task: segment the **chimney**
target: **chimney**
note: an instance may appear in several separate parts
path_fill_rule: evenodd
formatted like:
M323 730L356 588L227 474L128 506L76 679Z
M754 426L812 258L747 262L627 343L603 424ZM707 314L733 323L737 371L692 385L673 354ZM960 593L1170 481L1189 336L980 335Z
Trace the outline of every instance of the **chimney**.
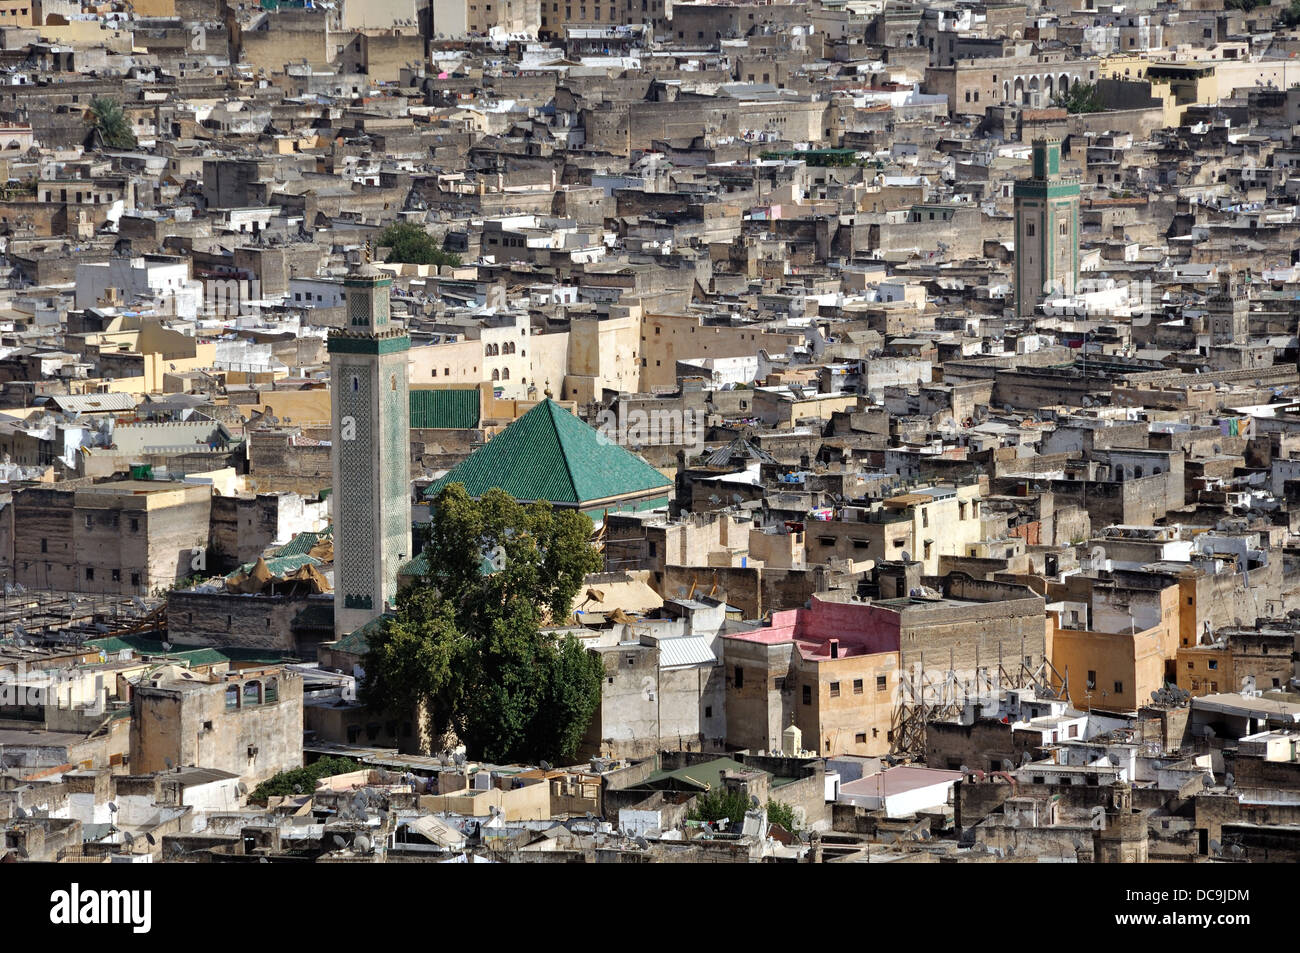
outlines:
M830 653L830 659L839 659L839 639L832 639L829 641Z

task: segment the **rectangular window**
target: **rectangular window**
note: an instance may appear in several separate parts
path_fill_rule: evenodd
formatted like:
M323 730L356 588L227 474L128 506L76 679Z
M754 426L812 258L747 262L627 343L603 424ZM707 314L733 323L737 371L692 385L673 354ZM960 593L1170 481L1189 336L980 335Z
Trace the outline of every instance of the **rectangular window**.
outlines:
M830 682L830 697L834 698L840 696L840 682Z
M812 697L811 687L808 685L802 685L802 699L804 705L811 705Z
M737 665L734 670L734 684L737 689L743 688L744 681L743 674L743 668Z
M861 679L855 679L853 682L853 690L854 694L862 694L864 689L863 680Z
M705 706L705 718L707 719L712 718L712 706Z
M85 577L87 581L93 581L94 577L94 572L93 568L87 567L85 571Z
M141 578L139 572L133 572L131 575L131 585L137 587L140 585L140 580Z
M865 732L855 733L855 743L860 744L866 743L866 736Z
M1123 692L1123 681L1114 681L1114 693L1119 694Z
M111 578L113 582L120 582L120 569L112 569L111 572Z
M878 692L887 690L887 676L877 676L876 683L876 689Z
M1087 674L1087 679L1086 686L1088 690L1096 690L1096 674L1095 670L1089 670Z

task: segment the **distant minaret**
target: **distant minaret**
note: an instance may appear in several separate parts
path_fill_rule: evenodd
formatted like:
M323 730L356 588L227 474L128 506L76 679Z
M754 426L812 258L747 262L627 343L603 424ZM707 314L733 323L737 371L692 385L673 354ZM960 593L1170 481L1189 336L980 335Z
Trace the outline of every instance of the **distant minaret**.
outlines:
M1015 315L1022 317L1033 316L1037 305L1051 294L1073 295L1077 289L1079 272L1079 229L1080 185L1077 177L1061 175L1061 144L1059 139L1049 137L1032 141L1032 174L1030 178L1016 182L1014 188L1015 246Z
M1230 275L1220 283L1217 291L1208 298L1207 305L1208 328L1211 345L1245 345L1249 339L1249 308L1248 285L1246 281L1238 282L1235 276Z
M409 460L408 353L411 341L405 330L391 326L389 313L390 279L368 262L345 279L347 327L330 333L328 344L331 372L334 551L335 635L342 638L376 617L395 601L397 568L412 555Z

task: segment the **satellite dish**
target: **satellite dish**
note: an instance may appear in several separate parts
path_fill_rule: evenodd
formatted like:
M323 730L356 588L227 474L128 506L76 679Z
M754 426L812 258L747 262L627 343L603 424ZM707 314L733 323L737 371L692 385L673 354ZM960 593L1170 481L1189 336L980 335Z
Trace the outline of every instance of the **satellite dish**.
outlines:
M902 561L907 562L911 562L911 554L905 549L901 554Z
M125 842L128 846L133 845L135 838L131 832L127 831L122 831Z
M111 813L117 813L119 809L117 804L111 801L106 805Z
M332 839L337 848L342 849L347 848L347 843L345 839L337 834L332 835Z
M357 850L364 851L370 850L371 846L370 838L363 834L355 837L354 840L353 845Z
M152 846L157 844L155 837L152 833L146 832L145 837L148 844Z
M1211 856L1220 857L1222 853L1222 844L1217 840L1211 839L1208 844L1209 849Z

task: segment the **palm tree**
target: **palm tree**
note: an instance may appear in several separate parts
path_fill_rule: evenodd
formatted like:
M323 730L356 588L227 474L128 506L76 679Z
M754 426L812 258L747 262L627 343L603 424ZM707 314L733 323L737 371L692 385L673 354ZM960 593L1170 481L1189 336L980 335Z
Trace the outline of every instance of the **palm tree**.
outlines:
M136 137L121 106L117 101L104 97L96 97L90 104L90 116L87 123L97 129L103 142L107 147L117 149L131 149L137 145Z

